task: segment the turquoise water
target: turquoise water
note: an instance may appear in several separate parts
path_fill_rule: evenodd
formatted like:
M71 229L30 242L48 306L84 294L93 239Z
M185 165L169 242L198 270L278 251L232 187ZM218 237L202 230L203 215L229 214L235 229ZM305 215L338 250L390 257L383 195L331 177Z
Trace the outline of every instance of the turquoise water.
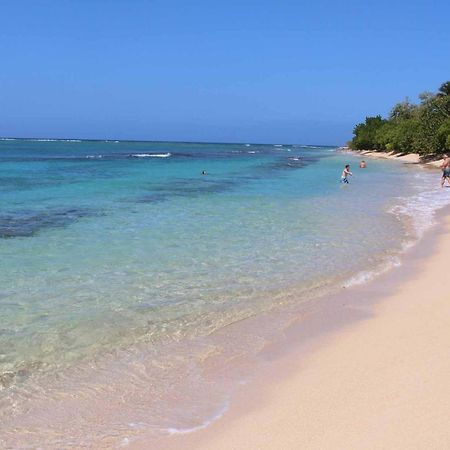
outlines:
M311 299L317 293L363 280L393 264L406 243L415 240L431 221L433 212L448 200L434 189L436 174L395 162L370 160L366 170L358 169L359 157L337 152L335 148L297 145L211 144L153 142L1 140L0 145L0 390L0 414L10 415L17 391L31 393L36 386L45 386L57 374L88 364L97 364L102 358L135 354L137 348L158 348L158 355L174 351L172 344L192 342L195 338L208 336L242 319ZM342 168L348 161L355 175L348 186L338 184Z

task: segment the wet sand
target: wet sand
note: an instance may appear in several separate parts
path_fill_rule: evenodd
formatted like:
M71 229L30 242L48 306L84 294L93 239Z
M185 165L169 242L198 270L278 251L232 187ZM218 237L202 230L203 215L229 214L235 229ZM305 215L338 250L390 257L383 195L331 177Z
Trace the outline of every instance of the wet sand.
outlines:
M224 416L205 429L192 433L172 436L151 448L216 449L363 449L398 449L450 448L450 293L447 286L450 249L450 216L447 209L440 222L420 244L406 255L403 266L367 285L346 290L337 296L327 314L310 318L307 326L292 326L283 348L267 349L268 367L250 386L244 386ZM146 448L145 443L136 443L136 448Z

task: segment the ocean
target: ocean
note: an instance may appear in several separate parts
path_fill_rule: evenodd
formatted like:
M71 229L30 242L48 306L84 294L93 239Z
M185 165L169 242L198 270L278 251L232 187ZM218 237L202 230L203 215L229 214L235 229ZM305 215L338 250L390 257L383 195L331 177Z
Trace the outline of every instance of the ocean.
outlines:
M47 447L105 445L112 447L127 444L133 437L146 432L155 435L185 432L206 426L227 408L235 385L246 382L252 372L249 362L283 326L267 319L273 313L297 308L342 288L367 281L399 263L402 252L418 240L433 223L434 212L450 202L449 193L439 189L437 172L396 161L369 160L367 169L358 169L359 157L333 147L279 144L275 145L30 139L1 139L0 144L0 443L11 446L19 442ZM253 332L239 330L239 323L264 317L264 326ZM349 163L354 174L346 186L339 183L343 165Z

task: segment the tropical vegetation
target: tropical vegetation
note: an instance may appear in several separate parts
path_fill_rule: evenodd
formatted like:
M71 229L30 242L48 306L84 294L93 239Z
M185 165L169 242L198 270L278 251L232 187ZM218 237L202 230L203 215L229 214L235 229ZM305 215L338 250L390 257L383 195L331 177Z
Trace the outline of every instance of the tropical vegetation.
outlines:
M408 99L395 105L392 109L388 118L383 118L379 115L372 117L367 117L364 123L357 124L353 131L354 137L349 144L352 149L363 150L395 151L401 153L417 153L425 157L439 155L450 150L450 80L442 84L436 93L427 92L420 94L418 104L411 103Z

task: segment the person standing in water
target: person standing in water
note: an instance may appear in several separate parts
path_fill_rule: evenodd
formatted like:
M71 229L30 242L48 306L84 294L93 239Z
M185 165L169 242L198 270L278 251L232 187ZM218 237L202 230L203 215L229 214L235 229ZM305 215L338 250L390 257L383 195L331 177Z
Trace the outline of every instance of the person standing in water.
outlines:
M450 157L446 154L444 154L444 159L441 165L441 168L443 171L441 182L441 188L445 187L444 186L445 180L450 184Z
M345 165L345 167L342 173L341 178L341 183L345 184L349 184L348 178L349 174L351 176L353 175L351 171L350 170L350 165Z

